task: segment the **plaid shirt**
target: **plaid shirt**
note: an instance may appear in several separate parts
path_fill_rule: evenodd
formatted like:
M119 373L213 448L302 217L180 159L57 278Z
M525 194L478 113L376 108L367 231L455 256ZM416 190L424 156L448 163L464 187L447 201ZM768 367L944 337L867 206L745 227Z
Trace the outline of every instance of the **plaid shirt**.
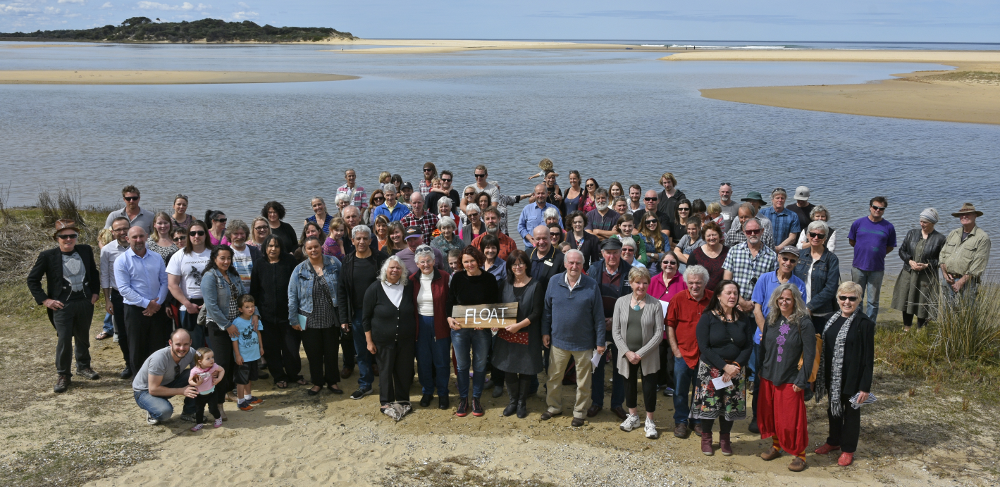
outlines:
M356 185L353 190L354 192L351 205L358 207L361 211L368 207L368 200L366 192L363 187ZM351 195L352 191L346 184L338 188L337 193L340 194L346 194Z
M740 289L741 297L747 300L751 299L754 286L758 277L767 272L771 272L777 270L777 255L771 247L763 244L755 259L752 255L746 242L744 242L731 248L722 266L722 270L729 270L733 275L733 281L737 283Z
M419 191L422 196L426 197L430 193L432 189L432 185L431 181L425 180L421 180L419 183Z
M733 221L732 226L729 231L725 236L724 243L726 246L733 247L739 244L746 242L747 238L738 219ZM773 249L776 245L774 241L774 235L771 229L771 224L770 220L759 216L754 218L761 224L762 234L761 232L763 246Z
M416 218L412 212L403 217L400 221L404 228L415 226L419 228L423 235L424 242L428 244L431 242L431 237L432 233L436 228L439 219L437 215L426 211L425 210L422 218Z

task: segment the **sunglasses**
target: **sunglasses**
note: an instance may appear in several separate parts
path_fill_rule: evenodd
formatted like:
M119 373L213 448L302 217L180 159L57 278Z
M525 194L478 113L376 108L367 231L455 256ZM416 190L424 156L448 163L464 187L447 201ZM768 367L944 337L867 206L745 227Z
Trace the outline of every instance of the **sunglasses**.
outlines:
M185 241L187 237L176 237L172 239L172 241L177 242L181 242Z
M203 231L191 231L190 233L189 231L189 236L194 237L201 236L205 236L207 232Z
M488 175L484 174L474 174L474 175L476 179L483 178L484 178Z
M761 233L761 230L759 229L755 229L757 230L744 230L744 233L747 235L756 235Z
M682 211L690 211L690 208L682 207L678 207L677 209L679 212Z
M125 202L126 201L136 201L140 199L140 197L139 196L135 196L131 197L128 196L124 197Z
M662 265L666 265L677 266L678 264L678 262L677 261L669 260L665 260L661 262Z
M644 200L647 201L656 201L657 199L657 197L645 197Z
M635 250L633 248L629 247L623 247L621 250L622 253L629 252L633 252L634 254Z
M561 233L549 233L550 237L557 238L561 236Z
M424 168L423 171L426 172L433 172L433 170L429 168Z
M825 238L825 234L821 233L817 233L809 232L809 237L812 238Z
M375 201L384 201L384 197L376 197L372 200Z
M886 207L880 207L875 205L871 205L871 208L877 211L885 211Z
M213 221L224 223L225 223L229 220L226 218L219 218L221 219L216 219Z
M474 213L468 213L467 216L470 217L478 217L479 215L479 213L478 213L472 212Z
M648 224L656 224L657 222L657 220L648 220L645 222L648 226Z
M468 192L470 193L466 193L463 195L467 197L471 196L474 196L475 193L473 192Z
M78 234L73 233L75 234L61 234L57 236L60 239L65 240L74 239L78 238Z
M842 296L838 296L838 300L841 301L845 301L854 302L858 301L859 298L856 296L848 296L840 295Z
M451 178L447 179L442 178L441 181L444 182L451 182L452 180Z

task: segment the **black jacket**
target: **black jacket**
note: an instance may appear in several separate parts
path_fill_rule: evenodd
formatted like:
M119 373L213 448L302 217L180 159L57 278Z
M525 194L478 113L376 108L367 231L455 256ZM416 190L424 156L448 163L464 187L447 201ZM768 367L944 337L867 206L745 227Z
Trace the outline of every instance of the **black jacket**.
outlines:
M356 311L353 304L353 299L356 289L367 289L373 282L357 282L354 273L354 265L357 260L356 253L353 251L346 255L341 267L341 271L337 292L338 311L340 323L346 323L351 324ZM387 254L376 249L372 252L371 256L375 259L376 269L380 269L388 258Z
M547 258L536 260L532 259L537 256L537 249L533 248L529 254L529 260L531 260L531 276L542 284L543 288L547 287L549 280L558 273L565 272L564 259L564 254L554 246L551 246ZM546 266L546 261L552 264Z
M850 397L861 391L871 392L873 377L874 353L875 323L858 309L856 318L848 331L845 341L841 386L841 396ZM832 331L825 333L821 330L816 330L823 334L824 360L820 366L824 368L826 386L829 391L833 354L833 349L836 338Z
M939 255L947 238L935 230L929 235L924 247L922 256L918 263L926 263L930 265L924 272L931 273L937 275L939 267ZM898 250L899 257L902 259L904 270L911 271L909 261L913 260L915 248L920 242L922 238L922 232L920 228L910 229Z
M27 277L27 285L36 303L40 305L47 299L54 299L60 301L66 301L72 292L69 284L63 277L62 251L57 247L40 253ZM101 291L100 286L99 272L95 262L92 248L88 245L78 244L74 249L79 255L82 261L86 272L84 284L87 296L99 295ZM44 274L46 278L46 291L42 290L41 281ZM48 310L50 322L52 321L52 311Z
M582 244L578 248L576 239L573 235L572 229L567 233L565 238L571 249L579 250L584 256L583 267L585 271L589 270L590 266L602 258L600 250L601 241L598 237L588 232L584 232L584 238Z
M288 290L290 278L297 264L295 258L286 253L282 253L277 263L270 263L266 256L257 259L251 272L251 280L250 293L254 298L262 320L267 324L289 325L288 320Z

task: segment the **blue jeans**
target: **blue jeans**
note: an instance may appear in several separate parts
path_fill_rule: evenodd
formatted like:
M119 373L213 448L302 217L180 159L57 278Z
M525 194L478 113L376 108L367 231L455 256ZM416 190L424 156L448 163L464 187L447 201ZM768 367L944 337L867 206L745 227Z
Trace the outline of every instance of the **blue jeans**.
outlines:
M481 397L485 381L486 370L488 362L487 358L491 341L491 334L489 330L477 330L465 328L465 329L451 331L451 341L455 352L457 364L457 386L460 398L467 398L469 394L469 370L471 365L473 372L472 382L473 388L472 394L475 399ZM470 349L473 354L470 362Z
M103 332L110 334L114 334L114 329L112 319L112 315L106 312L103 323Z
M613 370L612 383L611 408L622 407L625 397L625 383L624 378L618 371L617 364L618 352L617 348L614 344L610 344L608 348L612 357L612 366ZM598 406L603 407L605 382L604 381L606 365L608 363L607 353L601 358L597 367L593 370L592 383L592 398L593 404Z
M358 385L361 390L371 390L374 379L374 372L372 367L373 359L372 354L368 351L366 337L362 325L362 309L357 309L354 318L352 325L353 331L353 340L357 357L356 360L359 371Z
M433 394L436 385L439 397L447 397L448 390L451 342L450 337L439 339L435 337L434 318L421 315L419 319L419 332L416 347L416 355L418 367L419 380L423 395Z
M675 412L674 413L674 423L688 423L688 419L690 412L688 400L688 394L695 383L696 377L696 370L687 366L687 364L682 357L674 357L674 367L675 383L673 400Z
M865 271L852 267L851 273L852 277L851 280L859 284L862 288L864 292L864 296L867 301L867 307L864 312L874 322L876 322L879 306L880 289L883 281L884 271Z
M159 421L166 421L170 419L173 413L173 407L168 399L171 397L160 397L151 395L148 390L142 391L137 391L133 390L134 399L140 408L148 412L153 419ZM188 381L190 369L185 369L170 383L163 386L170 388L179 388L188 386ZM189 398L185 396L183 405L182 414L191 415L195 414L195 399Z

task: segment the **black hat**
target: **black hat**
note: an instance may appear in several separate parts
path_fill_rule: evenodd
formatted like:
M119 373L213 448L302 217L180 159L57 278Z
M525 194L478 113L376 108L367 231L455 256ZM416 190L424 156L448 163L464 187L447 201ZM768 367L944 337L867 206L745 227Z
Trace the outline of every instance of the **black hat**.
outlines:
M611 237L607 239L602 245L602 250L622 250L622 243L619 239Z

